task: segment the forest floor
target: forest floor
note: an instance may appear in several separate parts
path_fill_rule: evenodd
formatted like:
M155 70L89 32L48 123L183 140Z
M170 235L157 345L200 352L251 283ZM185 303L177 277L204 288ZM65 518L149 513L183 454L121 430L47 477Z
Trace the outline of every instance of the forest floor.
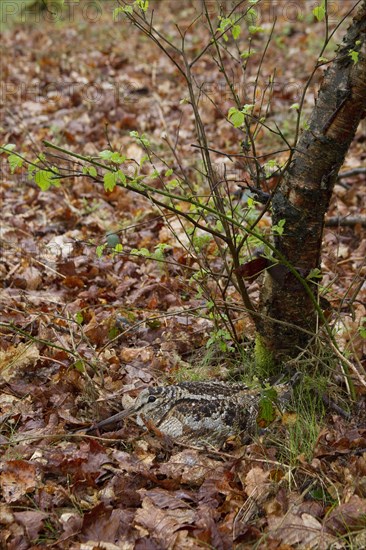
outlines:
M198 265L178 222L144 198L118 186L110 193L90 178L73 177L45 191L29 179L23 168L9 165L6 154L2 154L1 296L0 407L0 484L1 490L0 537L2 548L138 549L239 548L362 548L366 546L366 430L356 411L351 422L332 412L303 424L297 441L290 424L279 426L280 439L258 436L246 447L235 441L222 451L206 452L183 446L169 446L155 435L144 435L132 420L105 435L80 435L73 432L122 408L126 394L135 397L141 387L198 379L247 380L253 376L252 344L255 329L243 310L232 314L236 330L244 335L241 355L210 313L209 297L198 292L197 281L191 279ZM56 19L45 12L24 16L25 21L4 30L1 47L3 68L0 143L12 143L24 157L34 160L43 149L43 139L87 157L112 149L139 163L145 151L129 132L145 133L160 155L155 164L161 174L165 169L161 156L176 169L168 142L175 144L191 179L200 182L201 168L190 107L180 103L187 93L175 67L153 44L125 22L112 20L112 3L83 3ZM366 359L361 323L365 315L365 200L365 173L338 180L327 216L323 253L323 286L328 288L329 316L340 346L360 376L354 380L359 401L363 402ZM304 15L279 10L273 44L264 60L261 73L262 90L276 67L270 115L290 138L295 129L296 105L319 52L323 27L300 2ZM202 101L202 116L214 150L237 151L240 134L224 117L232 105L225 81L213 78L215 63L206 56L197 65L197 77L214 101ZM362 123L347 156L342 172L365 165L366 122ZM240 164L214 154L218 170L226 171L234 197L238 180L245 181ZM166 33L175 33L168 1L157 5L155 19ZM263 51L273 19L268 3L263 12L263 31L252 40L259 53ZM304 113L310 113L321 77L316 76L306 95ZM277 147L276 139L259 135L257 154L265 154ZM183 2L179 20L183 28L194 17L194 8ZM204 244L202 250L211 266L219 268L215 246ZM199 51L205 39L197 34L188 44L189 53ZM261 279L249 285L249 295L255 303ZM334 380L343 381L340 361L334 363ZM51 163L62 163L65 155L52 149ZM235 288L227 291L231 303L241 303ZM248 65L248 83L254 83L256 69ZM349 2L343 2L335 19L346 13ZM266 215L261 222L264 232L271 222ZM346 27L344 23L334 38L338 41ZM341 225L352 216L357 221Z

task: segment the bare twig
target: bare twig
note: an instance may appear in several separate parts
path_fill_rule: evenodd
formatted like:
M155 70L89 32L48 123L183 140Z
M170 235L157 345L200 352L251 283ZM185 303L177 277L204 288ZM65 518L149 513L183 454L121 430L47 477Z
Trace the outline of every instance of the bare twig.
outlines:
M361 225L362 227L366 227L366 217L361 215L355 216L343 216L345 217L338 216L334 216L330 217L325 220L325 226L330 227L353 227L356 225Z

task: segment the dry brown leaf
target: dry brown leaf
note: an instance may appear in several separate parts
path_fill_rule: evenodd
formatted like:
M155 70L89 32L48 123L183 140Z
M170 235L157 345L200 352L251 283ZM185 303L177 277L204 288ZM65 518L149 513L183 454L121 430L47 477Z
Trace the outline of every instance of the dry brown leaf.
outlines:
M36 539L43 526L45 519L49 517L49 513L38 510L27 510L29 511L14 512L14 517L17 522L24 527L25 531L27 534L29 540L33 540Z
M135 517L135 525L138 529L141 526L148 531L151 536L159 541L163 548L171 550L181 548L194 548L192 539L187 539L188 532L182 528L186 525L194 523L195 515L195 511L188 508L177 508L173 510L162 510L158 507L154 505L153 501L149 497L145 497L142 503L142 507L137 510ZM178 535L177 531L183 532L185 536L183 540L188 542L182 546L177 545L178 539L180 545L182 541Z
M353 531L351 532L360 531L366 529L366 499L363 499L356 495L352 495L347 503L342 504L333 510L325 520L325 526L328 532L338 535Z
M78 547L79 550L134 550L136 544L129 542L115 544L98 540L88 540L87 542L81 543Z
M252 498L257 501L263 502L264 499L271 494L273 483L269 478L270 472L262 469L258 467L253 467L247 474L244 481L244 485L245 491L248 497Z
M160 466L160 472L174 479L180 479L182 483L186 483L190 485L198 485L202 483L205 478L215 473L215 476L220 476L220 472L222 472L222 463L206 457L202 454L194 450L187 449L172 456L168 462Z
M151 361L153 357L153 353L151 349L145 346L143 347L132 348L130 347L125 347L121 348L120 354L121 360L128 363L135 360L139 360L143 362Z
M93 541L98 541L101 543L118 544L118 548L123 548L130 549L133 538L133 528L131 524L133 516L130 512L121 508L113 509L101 502L91 510L84 514L82 528L82 540Z
M19 344L15 347L11 347L4 351L0 351L0 371L3 378L8 381L18 375L21 370L35 364L39 358L39 351L36 345L32 343L30 344Z
M42 277L41 273L36 267L30 266L31 267L26 267L23 271L17 274L13 278L13 283L17 288L26 289L32 291L37 290L41 286L42 282Z
M148 490L146 489L142 489L138 491L143 497L147 496L152 502L156 507L162 508L166 508L170 510L173 510L178 508L189 509L191 508L192 495L185 491L181 490L177 492L168 491L164 489L158 487L153 489ZM187 500L182 500L183 497Z
M328 550L330 546L336 550L344 548L344 544L335 537L327 532L320 522L311 515L304 513L300 516L290 512L283 517L272 516L268 518L268 528L270 536L281 541L283 543L292 546L298 546L302 548L321 550Z
M23 460L11 460L6 462L0 475L0 485L2 488L4 499L7 503L15 502L26 494L31 492L36 488L37 482L36 466Z

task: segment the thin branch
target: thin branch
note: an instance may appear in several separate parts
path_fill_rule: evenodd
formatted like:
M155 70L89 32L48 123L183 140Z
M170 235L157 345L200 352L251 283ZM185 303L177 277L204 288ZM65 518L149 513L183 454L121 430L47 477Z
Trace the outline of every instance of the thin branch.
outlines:
M349 169L351 170L344 171L338 174L338 178L339 180L350 177L356 176L362 174L366 174L366 168L360 167L359 168Z
M330 227L353 227L356 225L361 225L362 227L366 227L366 216L359 215L353 216L345 216L343 217L339 216L335 216L326 218L325 222L325 226Z

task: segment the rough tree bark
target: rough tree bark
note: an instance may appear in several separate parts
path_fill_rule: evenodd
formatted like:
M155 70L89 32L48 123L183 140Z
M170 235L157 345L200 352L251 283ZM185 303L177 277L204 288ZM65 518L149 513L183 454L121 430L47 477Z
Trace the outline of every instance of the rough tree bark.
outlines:
M275 238L275 248L305 277L313 268L320 268L322 239L324 224L324 219L338 174L361 119L366 116L366 0L361 5L338 49L336 57L325 73L308 128L300 138L290 167L273 198L273 223L277 224L282 219L286 219L284 235ZM265 315L259 324L259 333L262 344L278 359L284 356L296 356L309 340L309 335L297 328L316 332L316 311L311 300L301 284L287 268L281 267L270 276L271 270L266 274L261 296L261 312ZM354 63L350 55L350 50L359 51L359 61ZM268 317L290 323L290 326L273 322ZM316 287L312 284L312 290L316 296Z

